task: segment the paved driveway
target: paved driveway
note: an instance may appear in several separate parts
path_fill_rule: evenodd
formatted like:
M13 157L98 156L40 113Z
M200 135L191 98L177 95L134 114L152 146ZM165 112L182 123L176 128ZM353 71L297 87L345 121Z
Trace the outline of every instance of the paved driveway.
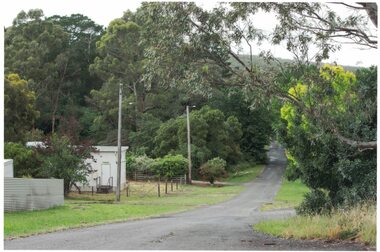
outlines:
M281 210L265 212L257 211L264 202L270 202L279 188L286 161L282 149L273 144L269 152L270 162L262 173L255 181L246 184L247 189L239 195L229 201L216 205L182 213L143 220L103 225L87 228L69 230L5 241L5 249L93 249L156 250L160 249L169 250L294 250L362 250L366 248L358 244L336 243L328 243L321 241L308 241L286 240L271 237L253 231L252 224L268 219L288 217L295 214L293 210Z

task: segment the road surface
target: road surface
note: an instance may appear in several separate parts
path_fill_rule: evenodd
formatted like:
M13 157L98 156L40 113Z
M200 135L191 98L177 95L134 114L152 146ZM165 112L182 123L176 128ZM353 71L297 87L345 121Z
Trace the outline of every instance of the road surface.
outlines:
M279 239L256 232L252 228L253 224L263 220L278 218L284 218L294 215L294 210L282 210L263 212L258 210L263 203L271 201L280 186L281 178L285 168L286 161L282 149L272 144L269 154L270 161L260 176L254 181L246 184L247 189L237 196L230 200L220 204L177 214L142 220L96 226L87 228L68 230L5 241L5 249L55 249L66 250L73 249L77 250L88 249L159 250L301 250L366 250L364 246L352 243L341 243L318 241L304 241Z

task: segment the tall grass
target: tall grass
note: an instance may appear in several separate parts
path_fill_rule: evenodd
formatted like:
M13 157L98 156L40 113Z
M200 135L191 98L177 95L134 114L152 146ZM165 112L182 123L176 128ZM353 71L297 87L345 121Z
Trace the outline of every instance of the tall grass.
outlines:
M311 239L320 238L318 239L349 240L354 240L359 241L368 245L376 245L376 206L372 203L366 203L368 204L359 205L350 209L334 209L330 215L298 216L284 220L276 220L258 223L253 227L259 231L286 238Z

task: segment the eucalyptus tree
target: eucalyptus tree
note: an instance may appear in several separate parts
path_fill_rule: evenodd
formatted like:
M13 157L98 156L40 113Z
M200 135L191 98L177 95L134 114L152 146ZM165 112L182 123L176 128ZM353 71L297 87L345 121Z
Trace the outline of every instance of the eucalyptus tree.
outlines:
M64 107L70 103L75 106L84 105L83 97L89 94L88 87L95 87L99 86L99 81L89 75L88 66L89 62L93 60L95 50L94 45L95 41L102 32L102 28L86 17L81 15L73 15L69 17L54 16L47 19L41 10L35 9L27 12L21 11L15 19L11 27L6 28L5 35L5 73L16 73L29 82L29 87L36 93L36 107L41 112L41 116L36 122L36 126L47 132L54 132L61 117L68 110Z
M296 97L289 93L287 87L275 80L278 74L275 70L265 71L254 65L252 59L247 63L240 59L232 45L247 44L252 54L257 44L267 40L275 44L285 43L286 48L293 53L298 63L298 67L303 68L314 61L318 62L329 57L329 53L339 49L341 42L333 41L338 37L346 37L358 44L362 44L368 47L376 47L376 36L369 31L365 30L370 25L365 18L367 14L356 13L345 18L341 17L326 5L318 3L240 3L222 4L218 7L208 11L201 9L193 3L146 3L140 8L140 12L145 14L150 30L155 34L152 39L159 38L154 41L154 45L146 49L145 54L147 58L145 80L150 80L161 77L162 85L173 85L190 86L194 91L201 90L207 94L210 87L210 79L215 80L218 76L207 71L211 66L222 69L236 77L234 81L226 83L219 79L216 83L241 87L247 93L255 94L255 102L264 101L274 97L290 102L305 110L305 104ZM260 11L276 13L280 23L271 34L266 34L255 26L252 17ZM344 143L359 148L376 148L376 141L366 141L348 136L343 136L337 129L336 125L327 123L319 127L329 127L334 130L335 137ZM231 59L241 65L239 70L229 64ZM314 55L310 55L312 43L318 50ZM273 59L270 53L263 52L262 55L269 59ZM311 118L319 116L304 110ZM323 119L329 121L329 117Z
M140 101L144 99L144 88L139 85L139 77L141 73L143 61L142 54L142 49L139 44L140 38L140 28L135 22L127 22L122 19L114 19L109 25L106 32L96 44L98 56L95 58L94 62L90 67L90 69L104 80L104 81L117 84L122 83L125 89L130 93L134 94L135 98L136 106L137 111L141 112L143 109L143 102Z
M94 60L96 56L96 43L104 33L104 29L103 26L97 24L88 17L80 14L73 14L69 16L63 16L55 15L47 18L47 20L51 21L55 24L61 26L65 32L69 33L69 46L68 51L72 68L75 72L75 84L73 84L70 90L70 98L73 99L75 104L85 106L85 96L88 96L92 89L99 89L101 85L101 80L95 76L90 74L89 66Z
M68 68L69 62L69 58L67 54L67 50L69 43L69 36L61 27L45 20L42 10L30 10L28 13L20 12L14 21L12 26L6 29L4 36L5 61L4 62L6 73L16 73L29 82L29 86L36 94L36 103L37 109L41 111L41 118L36 122L37 126L47 131L50 129L54 133L58 109L65 86L70 73Z

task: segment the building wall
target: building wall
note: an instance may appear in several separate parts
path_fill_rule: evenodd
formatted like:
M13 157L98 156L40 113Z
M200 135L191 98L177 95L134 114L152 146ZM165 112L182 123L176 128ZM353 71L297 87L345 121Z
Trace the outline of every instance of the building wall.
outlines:
M113 177L113 186L114 190L116 189L117 179L117 151L103 151L101 150L92 154L94 160L88 158L85 162L90 164L93 170L97 170L95 172L90 174L87 179L88 183L84 184L78 184L82 191L92 191L92 186L96 192L96 178L101 176L101 170L102 164L107 163L111 166L111 175L109 175ZM122 150L121 175L121 188L123 189L126 185L126 162L125 158L126 154L126 150ZM75 187L73 187L72 190L75 191ZM116 146L115 149L116 150Z
M32 179L16 178L12 178L4 177L4 210L7 211L36 210L49 208L55 206L64 205L63 179Z

